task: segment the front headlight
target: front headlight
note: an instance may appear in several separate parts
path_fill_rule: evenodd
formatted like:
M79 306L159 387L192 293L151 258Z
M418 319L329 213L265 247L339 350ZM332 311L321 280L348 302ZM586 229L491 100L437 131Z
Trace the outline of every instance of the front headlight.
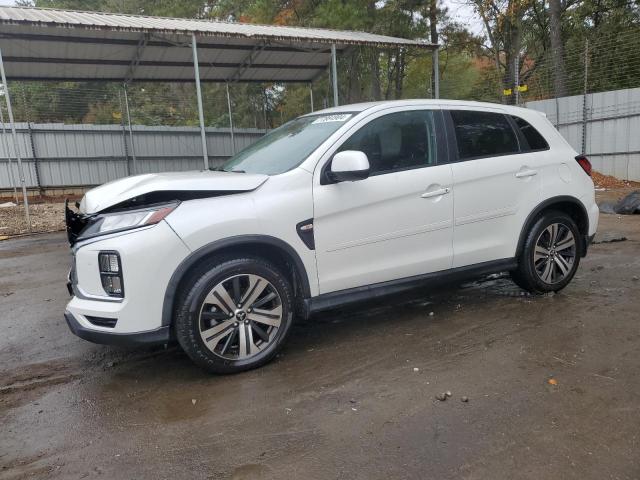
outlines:
M86 227L79 233L78 240L82 240L97 236L124 231L144 226L153 225L158 223L171 213L180 203L171 203L138 209L97 215L91 219Z

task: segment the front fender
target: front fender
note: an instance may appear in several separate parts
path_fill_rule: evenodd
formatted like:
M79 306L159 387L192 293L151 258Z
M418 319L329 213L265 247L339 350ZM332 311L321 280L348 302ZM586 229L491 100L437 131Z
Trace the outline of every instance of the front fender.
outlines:
M169 326L172 320L176 297L181 282L191 268L204 259L220 251L235 247L254 246L267 246L278 249L292 264L300 281L300 288L303 299L311 297L309 279L307 271L301 258L292 246L280 239L265 235L239 235L218 240L205 245L193 252L183 260L174 272L167 286L164 298L162 313L162 326Z

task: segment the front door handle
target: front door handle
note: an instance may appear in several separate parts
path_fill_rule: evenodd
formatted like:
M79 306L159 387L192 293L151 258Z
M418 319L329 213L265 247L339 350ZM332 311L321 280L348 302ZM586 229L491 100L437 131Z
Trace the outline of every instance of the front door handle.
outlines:
M421 195L421 198L430 198L439 196L450 193L450 188L442 188L437 190L426 192Z
M530 169L526 169L524 170L518 171L515 175L516 178L524 178L534 176L538 174L537 170Z

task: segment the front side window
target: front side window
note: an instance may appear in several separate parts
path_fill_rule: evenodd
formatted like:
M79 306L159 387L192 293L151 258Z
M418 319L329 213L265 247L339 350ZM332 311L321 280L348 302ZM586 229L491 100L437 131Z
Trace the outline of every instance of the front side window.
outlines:
M503 114L479 111L460 111L452 110L450 112L453 123L460 160L509 154L519 152L519 147L516 135L508 120Z
M330 114L311 115L297 118L272 131L228 160L222 167L222 171L227 171L273 175L284 173L298 166L332 134L353 117L353 113L336 113Z
M542 135L530 124L525 120L519 117L515 116L511 116L511 117L522 134L528 144L529 150L545 150L549 148L548 144Z
M361 151L367 155L370 166L370 176L394 171L425 167L436 163L436 135L433 111L417 110L389 114L373 120L355 133L340 147L338 151L352 150Z

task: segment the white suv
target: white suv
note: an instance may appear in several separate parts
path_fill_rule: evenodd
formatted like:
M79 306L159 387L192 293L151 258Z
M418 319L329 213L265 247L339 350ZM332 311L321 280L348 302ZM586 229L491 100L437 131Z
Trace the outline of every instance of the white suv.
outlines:
M112 182L89 191L74 211L67 208L67 224L74 260L68 284L73 297L64 314L73 333L95 343L165 343L175 338L196 363L213 372L235 372L259 366L273 358L291 329L294 314L307 316L314 312L418 286L508 270L517 284L532 292L559 291L570 282L597 228L598 213L588 159L576 153L541 113L527 109L471 102L412 100L347 105L302 116L273 131L214 171L145 174Z

